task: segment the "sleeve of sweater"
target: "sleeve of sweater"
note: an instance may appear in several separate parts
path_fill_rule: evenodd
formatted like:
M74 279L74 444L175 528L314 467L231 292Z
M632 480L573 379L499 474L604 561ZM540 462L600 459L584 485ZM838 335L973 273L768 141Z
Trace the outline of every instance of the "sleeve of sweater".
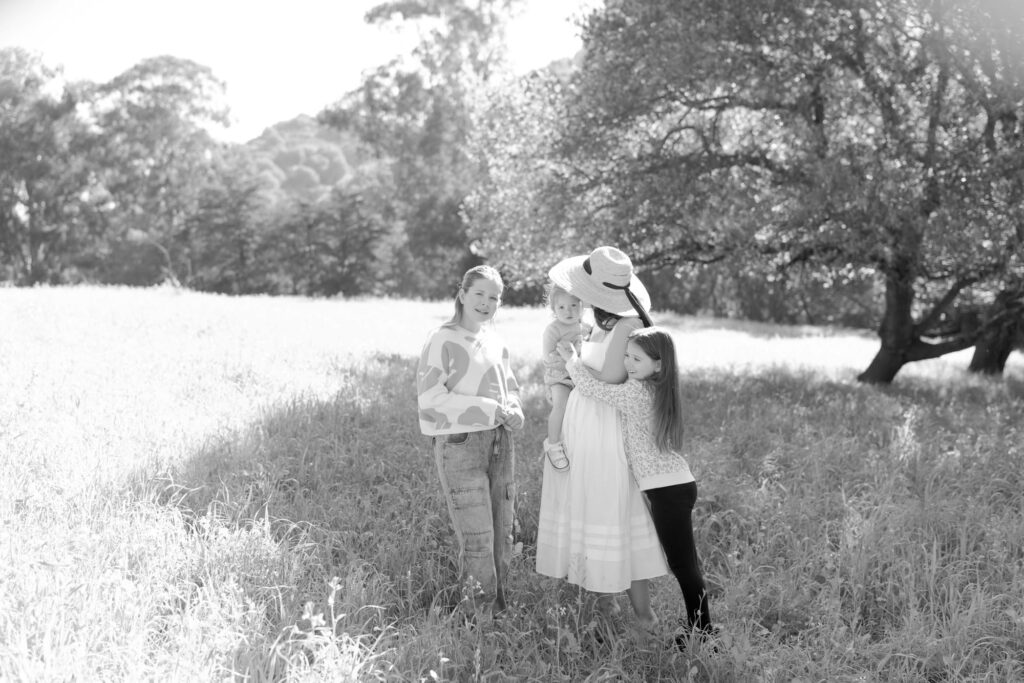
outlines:
M555 350L559 336L559 334L553 323L546 327L543 334L542 351L544 356L546 356L555 351Z
M642 389L638 382L630 381L620 384L610 384L594 378L587 369L578 356L574 356L567 364L567 369L575 385L575 390L587 396L609 404L624 412L629 412L642 404L642 397L639 393Z
M519 390L519 385L511 366L511 355L507 347L503 350L503 362L506 397L506 404L504 408L509 411L516 412L525 419L522 406Z

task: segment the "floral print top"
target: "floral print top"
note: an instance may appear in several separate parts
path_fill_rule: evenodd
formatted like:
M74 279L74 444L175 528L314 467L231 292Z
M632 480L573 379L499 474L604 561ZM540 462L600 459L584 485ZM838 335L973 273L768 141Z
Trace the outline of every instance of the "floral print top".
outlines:
M653 392L644 382L632 378L621 384L609 384L598 380L592 376L578 357L574 357L566 366L575 384L575 390L587 396L609 404L619 410L622 421L625 452L632 473L641 491L695 481L686 459L676 451L660 451L655 442L652 430Z

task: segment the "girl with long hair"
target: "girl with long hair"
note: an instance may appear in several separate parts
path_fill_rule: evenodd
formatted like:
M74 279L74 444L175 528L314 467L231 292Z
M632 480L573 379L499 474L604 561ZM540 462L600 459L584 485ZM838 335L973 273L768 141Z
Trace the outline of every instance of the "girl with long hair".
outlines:
M670 569L678 581L686 605L688 625L694 636L702 639L712 632L712 628L706 588L697 553L692 524L692 511L697 497L697 483L682 452L683 426L682 401L675 346L670 333L657 327L635 329L627 338L624 361L628 380L621 384L608 384L595 379L586 369L572 345L561 345L559 349L578 392L614 406L622 414L626 457L632 474L647 500L651 516ZM676 635L676 644L684 648L688 639L686 634Z
M467 270L456 294L453 318L430 333L422 351L417 370L417 393L421 433L431 438L440 481L458 543L460 571L474 611L501 613L507 608L505 585L513 550L514 448L510 430L520 429L524 423L518 384L511 369L509 349L490 324L501 303L504 285L498 270L486 265Z

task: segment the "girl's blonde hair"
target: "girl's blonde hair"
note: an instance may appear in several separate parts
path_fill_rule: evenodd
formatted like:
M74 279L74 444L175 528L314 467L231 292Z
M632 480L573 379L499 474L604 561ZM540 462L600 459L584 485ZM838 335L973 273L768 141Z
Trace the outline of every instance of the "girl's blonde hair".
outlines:
M660 369L645 380L651 383L654 389L653 434L655 442L659 449L665 451L679 451L682 447L684 431L682 412L682 398L675 347L672 337L663 329L655 326L637 329L630 334L627 339L635 344L653 360L660 361Z
M495 283L504 291L504 284L501 276L497 269L488 265L479 265L467 270L463 277L455 297L454 306L455 310L453 316L445 325L447 326L456 325L461 322L464 312L464 306L458 294L468 291L478 279L487 279Z

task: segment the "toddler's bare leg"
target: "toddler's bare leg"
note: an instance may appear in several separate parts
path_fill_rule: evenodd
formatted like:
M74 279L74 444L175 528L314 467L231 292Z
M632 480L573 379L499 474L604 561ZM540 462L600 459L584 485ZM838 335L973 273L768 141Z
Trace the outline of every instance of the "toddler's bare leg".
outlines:
M552 405L548 420L548 442L555 443L562 441L562 425L568 398L571 391L571 388L562 384L555 384L550 387Z
M596 598L595 607L600 613L609 618L616 617L622 612L616 600L614 594L601 594Z
M630 602L638 621L639 625L645 628L652 628L658 623L658 619L651 607L650 600L650 590L649 581L645 580L638 580L632 582L627 592Z

